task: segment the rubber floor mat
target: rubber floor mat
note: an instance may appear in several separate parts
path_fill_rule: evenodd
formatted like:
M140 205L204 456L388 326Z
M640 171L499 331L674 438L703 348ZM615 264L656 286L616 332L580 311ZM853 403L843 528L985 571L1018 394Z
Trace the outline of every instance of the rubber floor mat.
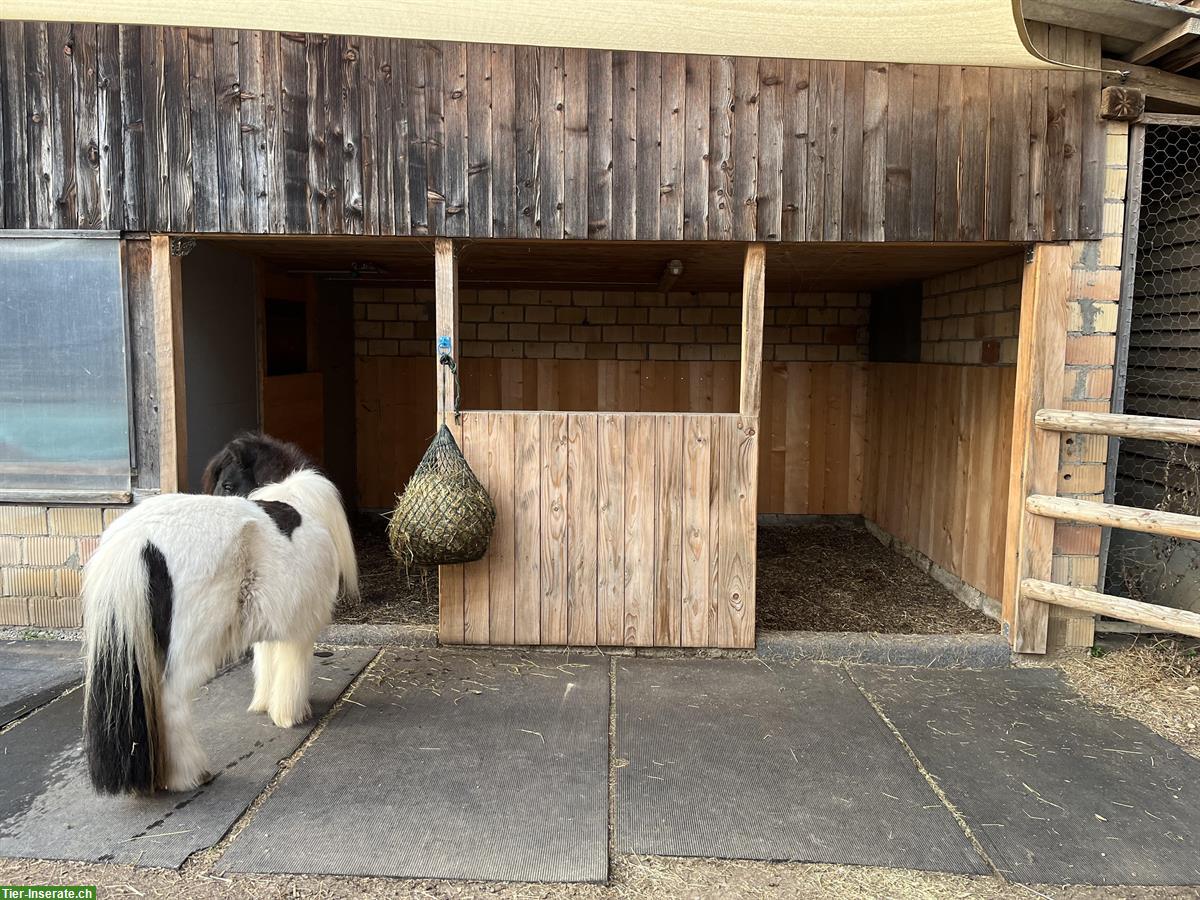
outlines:
M72 641L6 641L0 643L0 727L57 696L82 679L81 643Z

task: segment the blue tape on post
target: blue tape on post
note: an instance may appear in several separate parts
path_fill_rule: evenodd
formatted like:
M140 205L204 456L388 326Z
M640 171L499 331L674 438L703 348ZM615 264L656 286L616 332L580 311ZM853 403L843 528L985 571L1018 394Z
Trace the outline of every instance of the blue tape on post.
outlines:
M438 338L437 347L439 354L448 354L450 351L452 346L451 339L448 335L444 335Z

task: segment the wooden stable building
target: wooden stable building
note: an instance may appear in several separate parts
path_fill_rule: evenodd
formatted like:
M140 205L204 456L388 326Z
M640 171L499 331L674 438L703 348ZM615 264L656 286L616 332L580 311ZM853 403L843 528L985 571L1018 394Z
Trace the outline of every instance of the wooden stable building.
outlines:
M991 612L1017 651L1091 645L1096 613L1196 631L1200 616L1099 594L1106 527L1200 535L1188 515L1123 510L1105 493L1112 433L1198 442L1196 425L1111 415L1121 307L1131 299L1129 223L1137 221L1138 185L1127 178L1148 127L1194 128L1186 109L1200 109L1200 80L1147 65L1164 57L1143 47L1200 12L1128 4L1108 18L1027 3L1029 41L1057 67L1029 57L1030 67L721 56L173 26L19 21L0 22L0 272L12 263L0 302L38 289L37 316L9 310L23 348L20 365L0 366L0 409L25 410L0 431L0 624L76 624L80 570L104 525L140 495L195 487L205 460L238 429L260 427L309 449L357 509L388 509L440 421L446 418L499 510L491 550L481 562L440 571L439 635L443 643L753 647L757 516L856 515L974 605ZM446 341L460 371L462 415L453 416L453 381L437 363L435 342ZM106 315L94 335L74 326ZM108 305L84 302L99 283ZM88 370L85 392L70 375Z

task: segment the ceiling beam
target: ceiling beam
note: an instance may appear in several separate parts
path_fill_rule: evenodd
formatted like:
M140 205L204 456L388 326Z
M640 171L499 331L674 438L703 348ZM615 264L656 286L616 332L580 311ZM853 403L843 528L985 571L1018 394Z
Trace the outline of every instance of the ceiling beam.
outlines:
M1200 79L1196 79L1164 72L1155 68L1136 65L1122 60L1104 59L1101 64L1105 70L1118 70L1130 73L1128 79L1123 81L1115 71L1105 71L1104 80L1106 85L1122 85L1142 90L1147 97L1183 105L1200 108Z
M1127 62L1142 65L1146 65L1174 50L1192 42L1200 33L1200 19L1191 18L1165 31L1154 38L1143 43L1124 57Z

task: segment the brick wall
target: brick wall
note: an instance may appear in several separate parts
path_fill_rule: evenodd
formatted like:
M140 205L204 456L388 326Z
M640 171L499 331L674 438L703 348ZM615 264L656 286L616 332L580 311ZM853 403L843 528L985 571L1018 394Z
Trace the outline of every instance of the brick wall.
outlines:
M923 281L921 362L981 365L1016 365L1023 254L1017 255L966 268Z
M96 548L102 528L122 513L122 508L21 506L0 505L0 624L71 627L81 624L82 609L79 598L83 565Z
M460 293L460 347L465 357L660 360L738 360L740 352L741 298L737 292L640 292L481 290ZM764 359L785 361L857 361L866 359L870 295L854 293L768 293L764 319ZM361 356L433 356L433 300L432 291L382 288L358 288L355 292L356 353Z

